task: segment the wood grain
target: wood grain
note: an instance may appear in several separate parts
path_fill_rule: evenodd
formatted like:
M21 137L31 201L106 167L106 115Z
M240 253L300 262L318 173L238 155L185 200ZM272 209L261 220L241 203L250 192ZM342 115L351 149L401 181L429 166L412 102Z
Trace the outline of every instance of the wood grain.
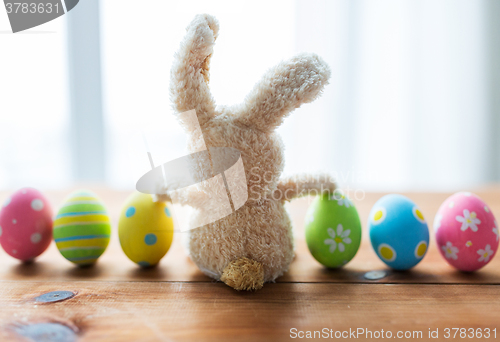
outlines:
M0 318L2 325L0 332L1 340L17 338L16 327L43 322L54 322L70 327L82 341L262 341L281 341L290 340L290 329L320 331L324 328L342 331L361 328L372 331L391 331L394 335L399 331L422 331L423 340L427 340L429 329L439 329L440 339L445 341L443 328L498 328L498 308L500 304L498 287L489 285L440 285L332 284L270 284L255 293L237 292L220 283L104 282L59 282L49 284L35 281L15 282L2 281L0 285ZM33 303L33 298L42 293L56 290L70 290L78 293L74 298L61 302L42 305ZM359 335L360 340L371 340L368 335Z

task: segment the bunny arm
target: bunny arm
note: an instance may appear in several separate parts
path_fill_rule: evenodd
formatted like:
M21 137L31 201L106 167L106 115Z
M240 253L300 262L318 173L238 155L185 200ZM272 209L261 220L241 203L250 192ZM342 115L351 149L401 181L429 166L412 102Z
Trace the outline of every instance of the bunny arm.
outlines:
M328 193L333 194L337 187L337 185L331 176L327 174L317 174L313 175L307 174L298 174L280 179L275 190L272 194L272 200L290 201L293 199L310 195L318 195L324 193ZM168 194L160 194L156 195L156 201L172 202L173 201L182 205L189 205L195 207L199 204L204 204L207 199L207 194L195 187L189 187L173 193L174 197Z
M283 178L279 180L276 190L275 189L271 197L276 200L289 201L293 199L309 195L318 195L324 193L328 193L333 194L337 187L335 180L327 174L317 174L313 175L307 174L301 174Z
M154 195L154 201L177 203L183 205L188 205L194 208L199 208L206 204L210 197L196 186L191 186L185 188L170 192L159 194Z
M317 98L321 93L322 89L328 84L328 80L331 72L327 64L318 55L307 53L302 53L269 69L262 79L254 87L241 106L237 116L240 121L246 125L254 127L262 131L271 132L275 129L280 126L284 118L291 112L302 104L311 102Z
M214 17L206 14L196 16L186 29L187 32L174 59L170 77L170 98L173 104L174 109L179 113L195 109L201 127L215 115L215 102L211 94L208 86L209 78L209 66L210 58L213 52L213 47L218 34L219 27L218 22Z

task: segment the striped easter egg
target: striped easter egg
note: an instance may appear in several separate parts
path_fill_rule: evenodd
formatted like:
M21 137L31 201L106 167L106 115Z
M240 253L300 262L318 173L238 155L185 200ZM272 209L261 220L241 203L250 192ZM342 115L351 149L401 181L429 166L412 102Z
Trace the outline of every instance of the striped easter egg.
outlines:
M105 251L110 241L111 227L110 220L104 205L95 194L89 191L81 190L69 195L55 217L53 234L56 245L61 254L68 260L78 265L83 266L94 264L97 260Z

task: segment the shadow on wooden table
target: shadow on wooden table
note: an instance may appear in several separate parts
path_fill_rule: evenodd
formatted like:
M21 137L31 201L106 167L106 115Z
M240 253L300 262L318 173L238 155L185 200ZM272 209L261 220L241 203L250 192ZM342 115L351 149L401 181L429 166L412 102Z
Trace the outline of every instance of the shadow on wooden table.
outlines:
M75 278L85 278L87 279L96 278L103 274L103 266L98 263L96 264L82 267L80 266L75 266L67 269L65 272L68 276Z
M437 279L435 275L422 271L413 269L404 271L399 271L386 268L377 269L372 271L378 271L386 275L376 279L371 278L364 276L371 272L364 270L345 268L319 268L315 270L320 276L319 278L324 280L324 282L330 282L335 278L335 282L348 283L387 283L400 282L402 281L408 283L432 282L433 278Z
M10 271L13 275L14 274L26 277L32 277L46 273L48 268L44 263L36 262L30 262L28 263L21 263L15 264L10 267Z
M168 268L159 266L161 265L157 265L150 267L139 267L139 266L131 268L129 272L128 271L128 276L134 279L142 279L146 278L150 280L156 280L161 281L166 279L168 275Z
M12 265L10 270L12 274L24 277L34 277L44 275L53 274L53 266L45 262L38 262L25 263L21 263L14 265ZM71 266L61 269L61 274L62 273L69 278L85 279L89 279L96 278L103 274L103 267L98 264L87 266L84 267Z

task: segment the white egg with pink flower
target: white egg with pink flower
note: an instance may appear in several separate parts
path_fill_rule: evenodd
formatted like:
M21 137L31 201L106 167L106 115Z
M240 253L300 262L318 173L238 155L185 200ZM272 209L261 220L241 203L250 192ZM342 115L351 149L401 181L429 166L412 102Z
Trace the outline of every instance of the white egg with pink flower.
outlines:
M476 195L468 192L460 192L451 196L443 202L438 211L434 223L434 227L437 245L441 254L448 263L454 267L462 271L474 271L480 269L492 260L498 248L499 242L499 228L494 216L487 204L480 198Z

